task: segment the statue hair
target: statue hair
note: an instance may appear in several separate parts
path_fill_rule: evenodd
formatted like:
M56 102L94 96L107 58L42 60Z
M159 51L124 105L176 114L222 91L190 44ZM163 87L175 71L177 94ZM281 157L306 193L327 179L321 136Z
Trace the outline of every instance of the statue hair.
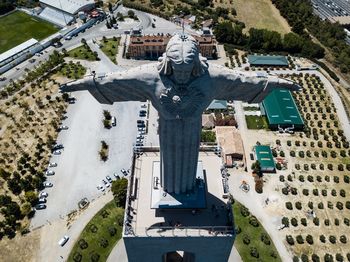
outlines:
M185 38L179 34L175 34L169 41L166 48L166 52L158 59L159 61L158 70L160 74L165 75L172 75L173 71L172 64L178 65L183 64L189 64L193 62L194 66L192 72L192 76L197 77L202 75L207 72L208 68L207 60L199 54L199 49L197 41L191 36L186 34Z

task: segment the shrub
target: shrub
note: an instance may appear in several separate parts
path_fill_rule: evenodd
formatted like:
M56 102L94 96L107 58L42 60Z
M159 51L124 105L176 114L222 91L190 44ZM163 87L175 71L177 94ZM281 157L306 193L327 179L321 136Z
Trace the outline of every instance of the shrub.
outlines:
M311 245L315 242L313 242L313 237L311 235L307 235L306 238L306 242Z
M329 241L333 244L337 243L336 242L336 237L334 235L330 235L332 236L329 236Z
M329 219L325 219L324 222L325 225L328 226L330 225L330 223Z
M320 209L324 209L324 205L321 201L318 205L319 210Z
M296 218L292 218L291 220L291 224L295 227L299 226L298 225L298 222Z
M327 205L329 209L333 209L333 203L329 201L328 200Z
M106 239L102 237L99 242L99 243L101 247L106 248L108 245L109 244L107 239Z
M292 186L291 191L292 195L296 195L297 193L297 189L293 187Z
M344 260L344 257L339 253L337 253L336 256L336 261L341 262L345 261Z
M303 244L304 242L304 240L302 236L300 235L298 235L296 236L296 240L299 244Z
M340 222L339 223L339 219L335 218L334 223L336 226L339 226Z
M304 262L309 262L308 256L304 254L302 254L301 257L301 261Z
M110 226L109 228L108 226L108 231L110 235L111 236L112 236L116 235L117 231L117 230L114 226Z
M249 245L250 241L250 239L248 235L246 234L245 234L242 239L244 244Z
M309 175L307 177L308 181L312 183L313 181L314 183L314 179L313 176Z
M326 237L323 235L320 236L320 241L323 243L327 242L326 241Z
M299 180L300 182L304 182L304 176L303 175L299 175Z
M309 190L307 189L303 189L303 191L302 191L305 196L308 196L309 194Z
M319 189L313 189L313 195L318 196L319 195L318 190Z
M82 260L82 256L79 252L75 252L73 255L73 260L76 262L80 262Z
M287 209L292 210L293 208L293 206L291 202L286 202L285 204ZM349 202L349 204L350 204L350 203Z
M330 182L330 178L327 174L325 177L325 181L328 182Z
M339 210L343 210L343 203L342 203L338 201L336 204L336 206Z
M290 245L294 245L295 242L294 241L293 237L291 235L287 235L286 238L287 243Z
M299 201L295 203L295 207L299 210L303 209L302 208L302 206L301 201L300 203Z
M88 243L83 239L80 239L78 242L79 247L82 249L86 249L88 247Z
M331 254L327 253L326 253L324 257L324 262L333 262L333 256Z
M344 175L344 182L346 183L350 183L350 177L348 175Z
M346 244L347 242L347 237L345 235L341 235L339 239L341 243Z
M252 257L259 258L259 254L257 248L255 247L251 247L250 250L250 254Z
M279 178L280 182L284 182L285 180L283 175L280 175Z
M249 209L242 205L240 207L240 211L242 215L242 216L246 217L250 215Z
M252 226L257 227L259 226L259 223L256 217L255 216L251 216L249 219L249 222Z
M98 253L94 252L90 255L91 262L98 262L100 258L100 255Z
M333 179L335 183L339 183L339 177L338 176L334 176Z
M313 202L309 201L308 203L308 207L311 209L313 209Z
M307 222L306 218L301 218L301 223L303 226L307 226Z
M270 245L271 243L271 242L268 235L264 233L262 233L261 236L261 241L266 245Z
M289 192L287 188L285 187L286 188L282 188L282 192L284 195L288 195Z
M285 227L289 227L289 219L287 217L283 217L282 219L282 223Z
M334 189L331 190L331 195L334 196L338 195L337 194L336 190Z
M344 218L343 222L344 222L345 225L350 226L350 220L348 218Z
M346 195L346 193L344 189L341 189L339 193L341 195L339 196L345 197Z
M314 254L312 254L312 258L311 256L312 262L320 262L320 259L318 255Z
M347 209L350 209L350 201L346 201L345 205Z
M321 193L322 191L322 196L327 196L327 190L326 189L322 189Z

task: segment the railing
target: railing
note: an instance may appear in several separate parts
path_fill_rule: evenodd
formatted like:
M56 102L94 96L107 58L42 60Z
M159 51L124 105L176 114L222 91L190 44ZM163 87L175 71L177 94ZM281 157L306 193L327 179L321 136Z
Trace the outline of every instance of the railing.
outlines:
M188 226L175 226L171 227L167 226L151 226L153 227L140 228L136 228L136 229L129 227L129 230L125 230L124 235L131 237L229 237L234 235L234 228L231 226L202 226L198 227Z

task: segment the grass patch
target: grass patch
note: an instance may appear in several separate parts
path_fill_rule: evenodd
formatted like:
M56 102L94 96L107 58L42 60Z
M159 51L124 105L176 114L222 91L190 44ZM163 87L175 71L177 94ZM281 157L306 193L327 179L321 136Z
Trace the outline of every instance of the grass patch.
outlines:
M237 249L243 261L282 261L272 241L267 233L263 227L255 217L249 214L249 210L239 203L240 202L235 201L233 205L234 220L237 233L236 239L234 245Z
M269 129L268 121L267 120L266 116L245 116L248 129Z
M101 49L108 57L113 63L117 64L116 56L118 52L118 49L120 38L113 37L113 38L108 39L104 38L101 43Z
M82 66L79 62L75 63L74 64L71 60L68 64L66 63L61 67L60 72L63 75L69 78L74 79L78 79L82 78L85 74L86 72L86 68Z
M6 16L0 18L0 53L4 52L32 38L39 40L41 40L55 33L59 30L57 27L52 24L38 18L29 15L21 11L17 11Z
M261 109L259 107L247 106L248 107L244 107L243 110L246 111L258 111Z
M90 61L95 61L99 60L98 55L95 51L94 53L87 44L84 44L80 46L71 50L68 52L68 56L73 58Z
M232 4L237 12L237 19L245 23L247 32L251 28L266 29L279 32L283 35L284 34L290 32L289 26L285 19L280 15L278 10L272 4L271 0L235 0Z
M115 199L105 205L91 220L86 226L74 246L67 260L73 262L76 261L106 261L111 251L122 235L122 230L124 209L116 207Z

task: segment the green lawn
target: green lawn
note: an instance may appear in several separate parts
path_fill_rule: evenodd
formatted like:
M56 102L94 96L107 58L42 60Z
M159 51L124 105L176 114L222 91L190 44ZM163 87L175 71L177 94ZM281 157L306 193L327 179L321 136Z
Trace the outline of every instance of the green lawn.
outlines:
M122 230L124 209L117 207L114 200L105 205L91 220L84 229L74 246L67 260L71 262L78 261L86 262L95 261L106 261L113 248L122 235ZM81 260L77 259L81 256Z
M238 251L243 261L247 261L251 262L256 261L266 261L277 262L282 261L272 241L263 227L255 217L249 214L249 210L242 206L239 202L235 201L233 205L234 219L237 235L234 244ZM255 248L257 252L257 257L252 256L252 250ZM255 226L251 225L254 224Z
M248 129L269 129L267 118L264 116L245 116Z
M84 76L86 72L86 68L82 66L79 62L75 63L74 64L71 60L69 63L64 64L60 70L60 73L65 76L72 79L79 79L83 77Z
M106 39L101 41L101 49L109 58L112 61L117 65L116 56L118 52L118 47L120 39L115 37L114 38Z
M96 61L98 60L98 56L93 52L92 51L88 45L82 45L78 47L73 49L68 52L68 56L73 58L85 60L92 61Z
M51 35L59 30L57 27L52 24L37 18L31 16L21 11L17 11L6 16L0 18L0 54L32 38L39 40L41 40Z

